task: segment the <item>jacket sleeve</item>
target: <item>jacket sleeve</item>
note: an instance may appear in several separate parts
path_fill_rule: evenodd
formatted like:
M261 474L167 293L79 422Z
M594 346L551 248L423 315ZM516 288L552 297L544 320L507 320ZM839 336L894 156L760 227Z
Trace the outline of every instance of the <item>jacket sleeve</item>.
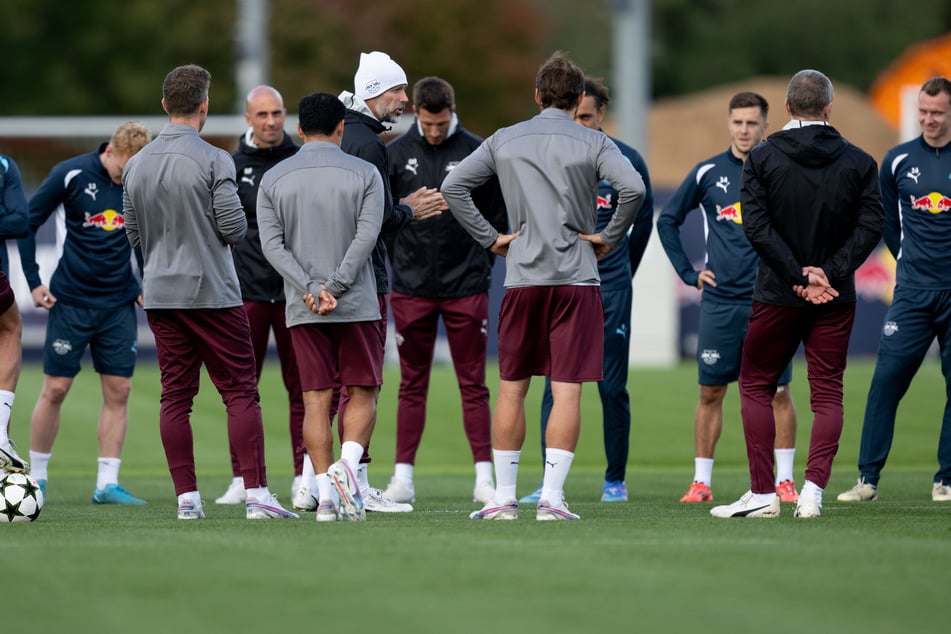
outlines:
M646 190L644 179L620 151L615 143L603 133L597 159L599 179L607 179L618 192L618 203L613 216L600 235L605 244L612 246L616 245L632 226L645 200Z
M880 191L878 171L874 161L870 160L863 176L862 189L858 206L855 227L843 244L822 267L830 280L848 280L862 264L879 243L882 233L884 211Z
M56 210L60 205L64 204L67 196L66 183L66 175L63 170L58 167L54 167L31 197L28 205L29 211L28 233L17 242L23 273L31 290L42 284L39 268L36 258L36 232Z
M472 198L472 191L496 175L493 156L487 140L456 166L447 176L443 182L441 189L450 211L462 227L485 249L494 245L500 232L480 213Z
M797 285L807 285L808 279L802 275L802 268L792 251L771 223L771 214L755 150L749 154L743 166L741 185L741 195L742 225L745 233L752 246L762 261L786 281L790 288Z
M697 179L697 169L695 166L678 188L657 219L657 231L664 250L676 273L685 284L692 287L696 287L699 277L699 273L694 267L684 250L680 232L680 228L685 221L688 214L699 205L701 192Z
M256 202L258 229L263 255L275 270L302 296L308 293L318 294L319 289L288 247L285 239L283 223L277 214L271 195L271 183L266 174L259 186Z
M643 202L634 220L629 238L629 246L628 253L632 277L636 273L648 244L653 227L654 217L654 203L650 179L646 163L638 152L634 151L630 157L631 163L641 176L644 183L645 191Z
M19 238L25 236L28 232L28 208L19 171L15 161L5 156L0 156L0 240Z
M325 283L326 289L336 298L349 291L361 269L371 256L382 225L384 186L381 176L378 171L371 171L368 175L360 212L357 217L356 234L347 249L341 262Z
M247 230L247 218L237 192L236 173L234 161L229 154L222 150L216 153L213 170L212 195L212 208L216 228L219 235L224 242L229 245L235 245L243 238Z
M894 175L895 169L893 163L895 157L889 153L885 156L880 173L880 190L884 216L883 219L882 236L887 247L893 256L897 258L900 248L901 239L900 204L897 188L897 181Z

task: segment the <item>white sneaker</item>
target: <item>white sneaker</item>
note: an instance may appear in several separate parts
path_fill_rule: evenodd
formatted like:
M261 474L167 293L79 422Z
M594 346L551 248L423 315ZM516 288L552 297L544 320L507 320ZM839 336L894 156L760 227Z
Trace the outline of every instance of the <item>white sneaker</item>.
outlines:
M387 496L381 489L370 487L368 493L363 499L365 510L369 512L400 513L404 513L414 511L411 504L397 502Z
M481 482L476 482L473 493L473 502L484 504L488 503L493 497L495 493L495 489L494 484L490 481L479 481Z
M267 519L298 519L299 515L283 508L274 495L268 492L264 497L258 498L248 497L246 504L246 518L250 520Z
M201 500L196 501L192 499L180 499L178 503L177 516L178 520L195 520L204 519L205 515L203 511L203 506Z
M310 512L318 508L318 501L313 495L309 486L305 485L300 485L292 497L292 507L296 510Z
M518 501L513 499L499 505L493 499L486 503L484 507L478 511L473 512L468 516L473 520L517 520L518 516Z
M231 483L225 493L220 497L215 500L215 504L228 505L234 505L241 504L246 502L246 490L244 485L243 478L233 478Z
M837 501L842 502L873 501L877 499L877 486L867 483L862 476L857 480L857 484L850 489L842 493L837 496Z
M15 445L12 440L8 440L4 444L0 444L0 473L5 472L24 473L29 475L30 469L30 465L18 455L15 449Z
M319 505L316 510L315 519L318 522L333 522L340 521L340 517L336 505L331 502Z
M290 495L291 499L292 499L300 487L301 481L301 476L298 475L293 477Z
M345 461L341 460L332 464L328 470L328 474L338 494L339 499L338 508L338 514L341 519L345 518L351 521L364 521L366 516L364 502L359 490L356 477Z
M780 516L780 507L779 496L774 493L757 496L750 491L747 491L741 498L732 504L713 507L710 511L712 516L722 518L745 517L757 518L776 517ZM768 501L764 502L757 501L758 496L762 500L762 496L769 496Z
M415 491L413 483L404 479L392 476L388 486L384 493L385 496L393 501L402 503L415 501Z
M951 501L951 485L940 482L933 482L932 499L934 501Z
M815 518L821 516L822 502L822 490L817 488L804 486L798 497L797 504L794 515L799 518Z
M569 511L567 504L563 499L560 505L550 505L546 500L539 500L537 506L536 517L536 521L564 520L579 520L580 516Z

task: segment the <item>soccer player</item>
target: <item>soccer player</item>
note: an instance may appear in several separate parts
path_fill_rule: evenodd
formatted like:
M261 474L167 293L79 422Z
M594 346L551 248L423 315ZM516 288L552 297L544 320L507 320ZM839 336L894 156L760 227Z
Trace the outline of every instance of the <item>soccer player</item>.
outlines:
M553 405L546 433L545 473L536 513L537 520L579 520L566 506L563 490L580 433L580 402L582 383L603 379L603 316L597 261L625 236L643 202L646 185L609 136L573 122L573 115L584 97L584 74L574 63L557 52L537 71L534 98L542 112L533 118L496 132L453 170L443 183L443 194L454 216L479 244L506 258L505 295L499 317L499 356L500 384L493 421L493 450L497 490L492 500L469 517L479 520L512 520L518 516L516 489L518 465L525 432L524 400L533 375L551 376ZM472 190L495 176L499 178L513 234L499 234L473 205ZM608 179L618 191L618 207L609 224L597 234L597 211L593 203L601 179Z
M340 150L344 127L345 107L335 95L317 93L303 97L299 104L299 132L305 143L297 154L269 170L261 181L257 202L259 231L264 255L285 280L286 320L298 356L305 408L304 441L315 471L318 494L317 521L334 521L344 518L357 521L365 519L364 501L355 474L374 427L377 397L382 380L383 350L378 341L379 308L371 256L382 224L384 201L383 179L373 166ZM333 435L329 419L332 399L338 382L347 388L351 401L342 416L343 439L340 460L333 463ZM331 483L338 493L338 505L333 504Z
M264 435L247 314L243 308L231 250L244 236L248 225L236 188L234 162L228 153L203 141L199 135L208 115L211 74L198 65L184 65L169 71L162 85L162 105L170 119L159 135L128 162L123 173L125 228L132 247L141 247L144 261L143 288L144 306L155 341L162 382L160 431L178 502L178 519L195 520L205 517L196 477L190 414L194 397L198 393L201 365L205 366L226 407L229 437L236 452L246 490L246 516L249 520L299 517L284 509L268 489L264 456Z
M36 305L49 311L43 361L43 385L31 417L31 473L45 494L52 449L61 424L61 409L76 377L86 348L91 351L95 371L100 374L102 397L97 436L99 447L97 483L91 499L94 504L146 504L119 485L118 476L128 423L128 402L136 359L137 323L135 304L141 305L141 290L132 267L132 251L123 229L121 173L128 160L152 139L146 126L131 121L118 126L108 143L102 143L97 150L56 164L30 199L30 233L17 242L24 274ZM63 210L66 231L62 255L47 284L43 284L36 258L36 231L59 209Z
M394 320L401 376L397 409L396 463L386 496L398 502L415 501L413 474L416 456L426 422L426 404L438 322L442 318L461 395L463 425L473 458L475 471L473 501L484 504L495 494L492 474L489 394L485 376L489 313L489 287L494 256L471 238L451 214L444 214L422 223L412 223L391 236L387 244L392 267L392 289L390 304ZM458 119L453 86L439 77L424 77L413 85L413 110L417 119L407 132L387 145L390 187L395 198L400 199L420 189L438 189L446 175L483 141L463 128ZM498 231L507 230L506 212L496 178L473 192L478 209Z
M757 256L743 231L743 216L739 199L742 169L750 151L762 142L768 126L768 103L760 94L740 91L729 102L727 122L731 146L724 152L701 162L692 169L657 219L658 234L669 260L684 283L702 291L697 346L697 357L700 392L694 420L695 468L692 483L680 501L684 503L713 502L712 475L715 448L723 429L723 404L728 385L739 378L743 341L752 307ZM782 502L796 502L798 497L793 477L796 425L796 415L789 386L792 370L791 364L782 372L773 402L776 424L776 445L774 451L776 463L775 487ZM691 211L699 208L703 215L706 253L703 270L696 270L684 251L679 229Z
M875 368L867 399L858 463L860 476L856 485L838 496L838 502L875 501L881 472L887 460L893 438L897 408L934 339L938 338L947 398L939 439L937 455L939 467L933 478L931 497L936 502L951 502L951 286L947 274L951 260L951 123L951 81L944 77L934 77L923 84L918 95L918 119L922 132L919 137L891 149L882 160L880 178L885 215L883 234L885 243L897 260L896 281L893 299L885 317Z
M753 308L743 346L740 376L741 409L750 471L750 489L734 503L711 508L713 517L778 517L781 503L775 488L773 466L776 429L773 406L778 380L801 344L804 348L814 417L804 481L794 513L797 518L813 518L821 516L822 493L828 482L843 423L843 380L856 303L854 273L879 242L883 215L876 163L868 154L848 142L829 123L833 97L833 84L818 70L801 70L792 77L787 87L786 110L791 119L782 130L751 150L744 165L740 198L744 231L760 258L754 289Z
M17 454L13 441L9 437L9 425L21 364L21 338L22 326L20 314L7 275L8 259L5 240L23 237L28 231L28 208L16 162L8 156L0 155L0 471L29 472L31 466Z

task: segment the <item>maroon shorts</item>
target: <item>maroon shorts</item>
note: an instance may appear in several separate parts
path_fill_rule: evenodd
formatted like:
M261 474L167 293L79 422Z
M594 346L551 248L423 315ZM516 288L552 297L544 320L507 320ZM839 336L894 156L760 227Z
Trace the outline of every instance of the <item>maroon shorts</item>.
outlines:
M560 382L590 382L603 380L603 341L604 317L599 286L551 286L547 287L525 287L506 289L499 316L499 361L500 377L504 380L520 380L535 375L543 375Z
M0 314L4 313L12 306L15 301L15 295L7 277L1 269L0 271Z
M332 389L338 385L347 386L376 387L382 385L382 372L384 353L379 337L380 330L378 321L314 324L304 324L289 328L300 374L302 391Z

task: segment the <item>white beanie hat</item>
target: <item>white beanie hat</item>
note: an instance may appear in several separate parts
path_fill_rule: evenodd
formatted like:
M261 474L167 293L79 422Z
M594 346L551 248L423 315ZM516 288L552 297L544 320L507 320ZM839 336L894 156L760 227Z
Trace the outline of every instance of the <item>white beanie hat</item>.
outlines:
M407 77L402 68L385 53L377 51L369 53L361 53L359 66L354 77L354 92L355 96L365 101L377 97L384 92L396 86L408 84Z

